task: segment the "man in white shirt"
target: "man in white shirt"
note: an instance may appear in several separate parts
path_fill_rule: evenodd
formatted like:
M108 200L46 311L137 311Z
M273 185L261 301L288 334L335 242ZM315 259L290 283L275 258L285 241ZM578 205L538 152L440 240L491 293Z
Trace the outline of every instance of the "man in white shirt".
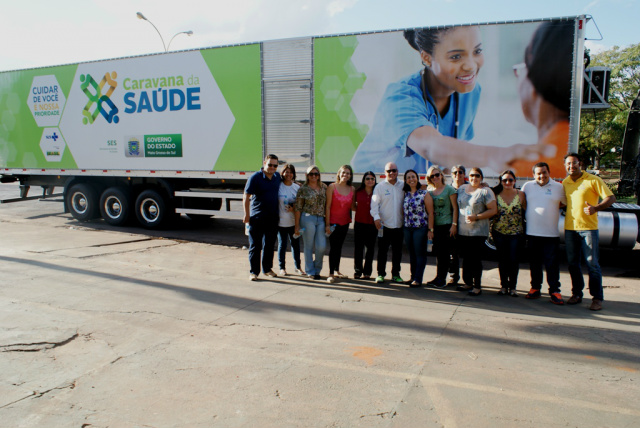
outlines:
M390 162L385 165L386 179L375 186L372 197L370 213L378 230L382 229L382 237L379 233L377 266L378 276L375 283L384 283L386 272L387 254L390 245L392 252L392 281L399 284L404 282L400 275L402 252L404 216L403 212L404 182L398 179L398 172L396 163Z
M530 256L531 288L526 296L527 300L540 298L543 279L543 264L546 271L550 300L554 304L561 305L565 303L560 292L558 251L559 247L559 232L558 227L560 206L566 205L566 197L562 184L550 179L550 171L547 163L541 162L533 166L534 181L529 181L523 185L522 190L526 196L527 203L526 214L526 232Z

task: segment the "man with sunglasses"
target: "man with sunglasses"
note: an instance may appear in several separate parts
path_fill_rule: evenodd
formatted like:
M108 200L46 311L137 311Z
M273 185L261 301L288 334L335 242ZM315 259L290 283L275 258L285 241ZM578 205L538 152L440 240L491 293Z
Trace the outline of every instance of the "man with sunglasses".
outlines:
M538 299L541 295L541 291L543 280L543 265L546 272L546 277L549 288L550 301L558 306L565 303L560 292L559 249L560 240L558 226L560 211L560 207L566 205L566 197L562 184L550 179L550 169L548 163L540 162L533 166L534 181L529 181L523 185L522 190L526 194L527 205L525 214L526 224L526 234L529 252L531 283L531 289L525 297L529 299Z
M279 209L278 192L281 181L281 177L277 171L278 159L276 155L270 154L265 157L263 168L248 179L244 190L243 201L244 213L243 222L247 225L249 245L250 280L256 281L260 272L260 265L262 265L262 272L267 276L273 277L277 276L273 270L274 247L277 235L279 216Z
M450 278L447 284L449 286L456 286L460 279L460 267L459 250L457 246L457 241L454 237L452 241L451 256L449 266L449 270ZM452 185L457 192L459 187L466 183L466 177L465 179L466 170L463 165L456 165L451 168Z
M386 176L384 181L380 183L374 188L371 203L370 213L379 232L382 228L382 237L379 233L377 266L378 276L375 283L383 283L386 275L387 254L390 245L392 252L392 281L399 284L404 282L400 276L402 253L404 215L403 211L404 182L398 179L398 170L396 163L390 162L385 165Z

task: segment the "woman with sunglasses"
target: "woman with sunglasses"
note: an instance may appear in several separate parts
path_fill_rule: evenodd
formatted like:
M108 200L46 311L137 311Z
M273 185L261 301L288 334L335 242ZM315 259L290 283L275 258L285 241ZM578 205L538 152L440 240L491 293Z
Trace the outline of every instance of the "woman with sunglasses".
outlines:
M493 224L492 234L498 253L498 263L501 287L497 294L517 297L516 287L519 270L518 256L523 243L524 235L524 214L526 210L526 196L523 192L515 188L516 179L514 171L506 170L500 175L501 183L493 189L497 199L498 215Z
M434 246L433 250L436 256L437 264L437 270L436 277L426 284L439 288L445 288L453 242L453 239L457 233L458 215L457 192L452 186L445 184L444 175L440 169L436 166L432 166L428 169L427 176L427 180L429 192L433 200L434 210L434 235L433 242Z
M485 241L490 232L489 219L497 213L497 207L495 197L490 188L482 187L483 175L481 168L473 167L469 172L469 184L462 185L458 190L457 197L459 217L465 220L459 222L458 233L459 246L463 259L462 276L465 286L457 286L457 290L468 291L469 296L478 296L482 293L481 280L483 269L482 256L485 251Z
M354 279L369 279L372 273L375 245L378 232L375 226L373 218L370 213L373 190L377 183L375 174L371 171L367 171L363 176L362 182L356 192L354 209L355 213L354 232ZM363 266L363 250L365 253Z
M326 248L325 219L326 199L327 187L321 180L318 166L312 165L306 169L306 179L304 184L300 188L297 193L295 205L295 234L299 235L302 230L305 260L305 269L308 277L316 280L321 279L320 273L323 265L323 258Z
M351 220L351 214L354 204L355 190L352 184L353 171L350 165L342 165L337 173L336 182L329 185L327 190L326 205L326 218L328 221L325 230L330 242L329 265L329 273L328 282L333 283L336 277L341 278L347 278L339 270L342 247L348 231Z
M423 281L423 276L427 261L426 246L428 239L433 239L434 221L433 200L427 191L422 189L422 185L417 174L414 170L407 170L404 176L404 189L405 194L403 203L404 217L404 239L409 251L410 259L410 268L411 278L409 282L412 288L421 286Z
M295 238L295 222L294 205L300 185L295 182L296 177L296 173L294 165L288 163L283 165L280 174L282 178L278 192L279 208L278 239L278 257L280 272L280 276L286 276L286 257L287 247L290 243L295 266L295 272L300 275L305 275L301 269L300 248L300 240Z

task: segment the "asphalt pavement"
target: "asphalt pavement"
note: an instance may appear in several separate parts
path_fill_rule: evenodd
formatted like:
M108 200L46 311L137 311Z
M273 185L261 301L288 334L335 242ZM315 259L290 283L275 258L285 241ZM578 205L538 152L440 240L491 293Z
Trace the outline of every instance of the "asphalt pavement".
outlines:
M484 293L476 298L451 289L420 288L344 278L334 284L292 276L249 282L246 241L237 213L221 213L203 227L183 218L176 229L150 232L133 227L121 229L109 227L101 221L80 224L63 212L60 199L0 205L0 427L545 427L636 427L640 425L640 283L638 272L640 251L603 251L605 302L602 312L588 311L589 299L576 306L551 305L546 293L537 301L496 295L499 281L495 263L487 262L483 281ZM523 263L518 286L523 295L528 289L528 271ZM343 273L353 275L349 246L344 250ZM564 265L561 274L563 295L569 294L570 280ZM430 256L425 279L436 273ZM402 274L408 277L408 263L404 263Z

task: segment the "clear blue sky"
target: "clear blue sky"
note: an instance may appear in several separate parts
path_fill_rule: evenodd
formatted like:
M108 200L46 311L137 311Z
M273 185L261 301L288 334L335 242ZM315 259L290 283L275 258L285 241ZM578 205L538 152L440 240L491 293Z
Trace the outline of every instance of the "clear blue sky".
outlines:
M622 47L640 42L638 23L640 16L640 0L537 0L533 1L503 0L474 1L466 0L185 0L177 1L155 0L111 0L105 1L83 0L0 0L0 32L3 42L0 48L0 71L161 52L163 47L160 37L149 23L135 18L139 10L157 27L167 43L176 32L193 30L194 36L178 35L171 44L171 50L187 49L292 37L465 23L476 23L567 16L583 14L593 15L604 40L587 42L587 46L596 51L617 45ZM590 22L587 33L588 38L601 38L595 26Z

